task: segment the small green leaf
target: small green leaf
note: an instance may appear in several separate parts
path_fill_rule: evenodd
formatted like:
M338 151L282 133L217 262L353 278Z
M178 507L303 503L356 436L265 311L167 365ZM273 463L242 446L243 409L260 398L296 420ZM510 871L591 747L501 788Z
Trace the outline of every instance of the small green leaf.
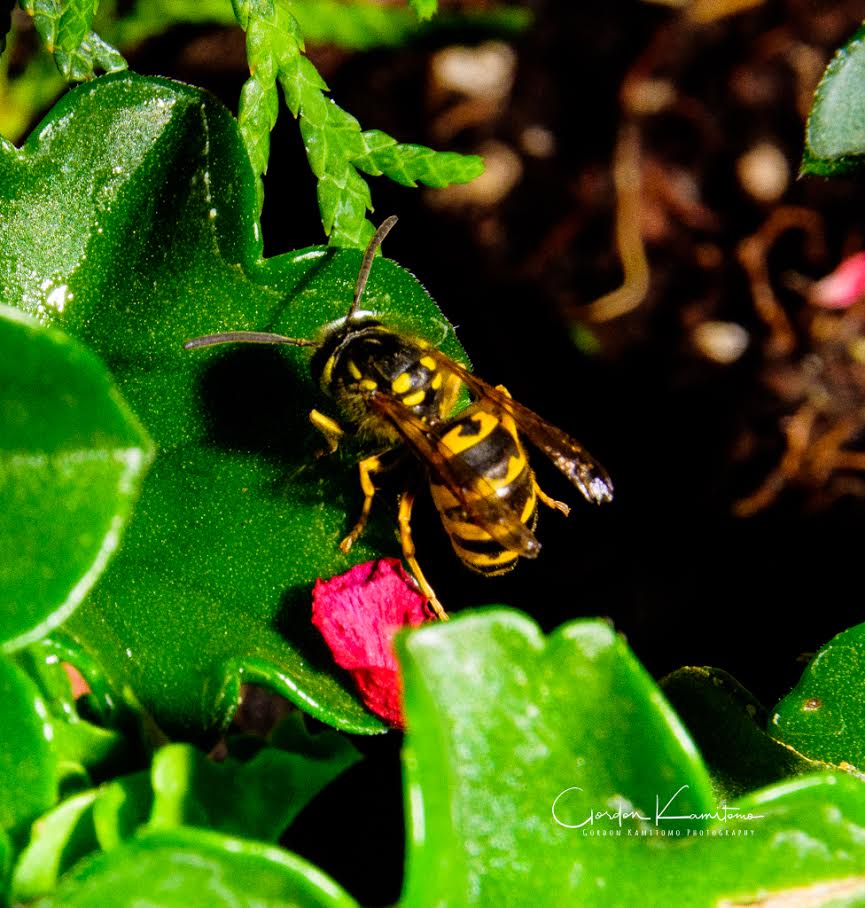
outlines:
M150 823L153 828L169 828L179 825L194 825L264 841L276 841L297 815L330 781L359 759L357 752L335 732L327 732L325 749L317 759L266 746L245 763L231 758L217 764L191 746L178 744L163 747L155 756L152 771L154 802Z
M3 745L0 749L0 827L15 836L56 801L58 793L57 760L51 744L52 730L45 704L33 682L16 666L0 655L0 726L3 730Z
M56 41L57 49L70 53L76 50L91 30L95 13L99 0L64 0L59 20Z
M151 782L151 771L147 770L118 778L101 788L93 809L93 824L99 847L104 851L109 851L133 836L148 820L152 810L154 798Z
M66 80L80 81L92 78L97 68L107 72L114 72L124 70L127 64L120 53L104 41L90 28L99 0L22 0L22 7L34 18L34 25L47 50L54 56L57 67Z
M865 160L865 27L861 27L837 53L827 68L817 89L806 129L806 143L801 173L827 176L836 175L861 174Z
M404 751L406 804L410 834L403 908L432 906L645 905L699 906L754 903L788 895L790 904L827 904L832 895L860 905L865 897L865 786L849 775L823 773L758 791L742 801L715 803L707 775L685 730L662 695L622 641L606 624L596 621L573 621L544 640L534 624L517 612L490 610L457 617L446 625L422 628L397 638L404 674L408 734Z
M809 760L772 738L765 730L768 719L767 711L752 695L727 673L715 668L683 668L664 678L661 687L694 739L713 778L717 798L734 798L783 779L824 768L819 763Z
M145 904L157 905L161 908L184 908L205 903L210 908L235 908L239 905L254 905L258 908L285 908L290 905L306 908L357 908L356 903L331 879L299 857L275 847L195 829L177 829L144 834L105 854L100 854L78 865L62 882L54 896L37 903L44 908L94 908L105 905L109 893L111 908L125 908Z
M119 767L128 755L127 741L119 732L96 725L80 717L67 673L54 649L41 641L15 654L14 660L36 684L50 711L50 718L53 730L53 745L58 761L66 767L66 773L71 775L77 765L81 774L104 776L112 769Z
M147 437L111 382L102 364L91 354L57 330L48 330L12 309L0 305L0 538L0 638L6 651L17 649L45 634L73 613L99 576L116 547L152 452ZM69 289L61 283L52 288L56 304L62 307Z
M127 69L127 63L122 54L93 31L89 31L78 45L73 50L64 50L58 47L55 53L55 60L62 75L69 81L83 81L94 78L97 69L107 73L118 72Z
M8 901L8 891L10 879L11 866L14 854L14 849L7 833L0 827L0 904L6 905Z
M847 763L865 772L865 701L862 696L865 679L865 624L860 624L839 634L821 649L807 666L795 688L776 706L769 728L777 738L812 759L836 765Z
M480 175L484 170L483 160L479 156L440 152L418 145L399 144L393 138L377 130L371 130L361 134L365 151L352 159L358 168L374 176L383 174L401 185L413 187L419 182L434 188L442 188L454 183L466 183Z
M19 857L14 868L11 889L12 899L17 902L30 900L53 892L60 877L80 860L98 847L93 824L93 805L98 793L95 789L67 799L33 824L30 841Z
M436 13L438 6L438 0L408 0L419 20L423 20L431 18Z

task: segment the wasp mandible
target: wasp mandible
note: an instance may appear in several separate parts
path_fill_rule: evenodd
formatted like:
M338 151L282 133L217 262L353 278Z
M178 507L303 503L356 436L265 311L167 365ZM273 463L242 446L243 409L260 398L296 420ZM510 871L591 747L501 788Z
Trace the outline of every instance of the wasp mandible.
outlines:
M426 468L432 497L455 553L468 568L490 576L510 571L521 557L535 558L541 547L535 536L538 501L567 515L570 507L546 495L538 485L523 443L523 437L545 454L591 503L601 504L612 500L613 486L607 471L575 440L515 400L503 386L492 387L423 339L396 331L358 308L378 249L398 219L394 215L381 224L366 249L356 283L353 299L345 318L324 328L317 341L263 332L235 331L193 338L184 344L185 349L228 343L286 344L313 348L311 374L340 411L342 423L313 408L309 420L325 437L328 453L334 453L347 431L382 449L359 462L360 485L364 496L360 517L339 548L347 553L366 525L376 491L373 476L384 469L383 454L405 446ZM448 617L417 562L410 524L415 495L411 490L400 495L398 519L403 555L438 618ZM466 409L453 413L463 385L474 400Z

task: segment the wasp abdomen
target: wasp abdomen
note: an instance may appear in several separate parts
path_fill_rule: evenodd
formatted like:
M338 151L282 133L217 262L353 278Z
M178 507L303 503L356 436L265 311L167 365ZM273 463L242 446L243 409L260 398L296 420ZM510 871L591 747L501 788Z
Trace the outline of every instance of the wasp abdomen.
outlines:
M441 445L448 451L451 468L455 474L478 477L476 482L461 489L468 509L447 485L431 476L431 493L455 552L465 565L475 571L489 575L504 573L516 565L520 553L506 548L499 542L471 516L470 509L474 502L494 497L498 505L517 515L522 523L532 529L536 523L537 505L533 474L513 421L508 417L474 405L446 425L440 433Z

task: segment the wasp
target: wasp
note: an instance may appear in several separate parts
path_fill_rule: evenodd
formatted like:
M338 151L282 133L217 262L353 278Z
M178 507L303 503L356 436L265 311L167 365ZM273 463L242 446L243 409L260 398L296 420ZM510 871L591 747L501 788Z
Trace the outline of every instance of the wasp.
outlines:
M379 227L365 251L351 304L344 319L326 327L316 341L264 332L235 331L193 338L183 345L187 349L227 343L283 344L313 348L310 370L324 393L336 403L342 422L313 408L309 418L327 442L326 454L333 454L348 431L380 450L358 462L363 501L360 517L339 547L347 553L365 528L376 492L373 476L388 468L387 453L407 448L426 468L432 497L455 553L466 567L489 576L510 571L521 557L536 558L541 547L535 536L539 502L568 515L569 507L541 491L529 462L523 438L544 453L590 502L600 504L612 500L613 484L606 470L578 442L512 398L504 386L490 386L423 339L400 333L358 308L378 249L398 218L390 217ZM410 526L416 492L404 491L399 500L398 521L403 554L435 614L443 620L448 617L418 564ZM466 409L454 412L463 386L474 400Z

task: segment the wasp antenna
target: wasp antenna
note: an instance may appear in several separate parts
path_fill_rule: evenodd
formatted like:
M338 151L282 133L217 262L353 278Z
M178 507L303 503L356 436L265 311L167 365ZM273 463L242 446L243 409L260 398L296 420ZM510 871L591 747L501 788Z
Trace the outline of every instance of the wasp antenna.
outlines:
M188 350L196 348L229 343L277 344L284 344L298 346L319 347L318 343L307 339L291 338L276 334L264 332L238 331L213 334L194 338L184 342L183 347Z
M367 246L357 279L353 301L347 315L347 321L352 318L358 307L368 279L376 252L389 232L397 222L397 216L390 216L380 225Z

